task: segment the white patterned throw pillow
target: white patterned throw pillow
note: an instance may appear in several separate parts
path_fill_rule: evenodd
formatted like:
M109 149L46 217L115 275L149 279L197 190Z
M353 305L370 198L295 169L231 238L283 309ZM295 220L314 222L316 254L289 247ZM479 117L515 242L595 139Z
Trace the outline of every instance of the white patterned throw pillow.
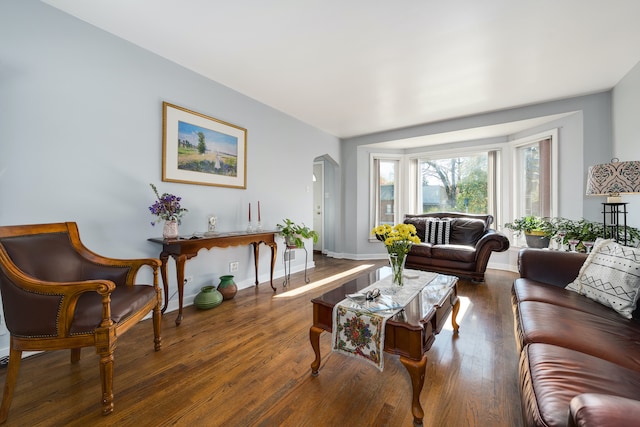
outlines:
M615 310L626 318L631 318L636 306L640 288L640 249L621 245L612 240L598 239L589 255L580 270L578 277L566 287Z
M424 241L428 243L435 244L449 244L451 224L451 219L447 218L440 219L434 218L428 218L425 223L425 236Z

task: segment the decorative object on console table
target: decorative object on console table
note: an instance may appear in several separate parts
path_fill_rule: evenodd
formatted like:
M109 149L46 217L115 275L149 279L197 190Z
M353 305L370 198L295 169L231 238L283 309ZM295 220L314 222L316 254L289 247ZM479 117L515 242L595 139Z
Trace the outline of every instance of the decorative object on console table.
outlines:
M393 284L403 286L403 273L407 255L410 250L412 245L421 243L420 239L417 235L416 227L412 224L400 223L392 227L387 224L379 225L372 230L372 234L379 240L383 242L388 252L390 264L392 271Z
M256 231L259 232L263 231L263 226L261 220L261 208L260 201L258 201L258 221L256 227Z
M220 283L218 286L218 290L222 295L224 300L228 300L233 299L237 292L237 286L234 280L234 275L224 275L220 277Z
M248 233L252 233L254 231L252 223L251 212L251 203L249 203L248 218L248 225L246 230Z
M154 184L150 184L156 196L156 201L149 208L150 212L154 215L158 217L158 220L150 222L153 227L159 220L164 220L163 233L163 238L168 239L176 238L179 236L178 225L180 224L181 218L188 210L180 206L181 198L168 193L159 194Z
M208 216L207 223L207 233L211 234L215 234L216 230L217 221L217 217L212 214Z
M613 238L618 242L627 245L629 238L626 220L627 216L626 203L622 202L621 194L640 194L640 161L632 161L620 162L618 158L613 158L610 163L594 165L589 168L587 182L586 195L607 195L607 202L603 203L604 238Z
M177 220L166 220L164 223L162 236L166 239L174 239L178 237L179 237L179 233L178 224Z
M216 307L222 303L224 298L222 294L213 286L206 286L201 288L200 292L198 293L194 299L194 304L198 309L205 310L210 309Z

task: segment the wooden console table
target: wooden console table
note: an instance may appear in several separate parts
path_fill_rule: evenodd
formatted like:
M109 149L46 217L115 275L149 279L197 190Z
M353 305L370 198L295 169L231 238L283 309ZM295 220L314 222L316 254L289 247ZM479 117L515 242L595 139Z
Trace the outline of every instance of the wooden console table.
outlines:
M148 240L162 245L162 251L159 257L162 263L161 268L161 274L163 282L164 296L163 314L166 310L168 305L168 290L167 263L170 256L175 260L179 303L179 311L175 323L179 326L183 317L184 271L185 261L197 256L199 249L210 249L214 247L226 248L230 246L253 245L254 252L256 287L258 283L259 244L263 243L271 248L271 269L270 282L272 289L276 290L273 282L273 278L277 249L275 238L277 231L265 231L249 233L245 231L239 232L222 232L209 236L171 239L149 238Z

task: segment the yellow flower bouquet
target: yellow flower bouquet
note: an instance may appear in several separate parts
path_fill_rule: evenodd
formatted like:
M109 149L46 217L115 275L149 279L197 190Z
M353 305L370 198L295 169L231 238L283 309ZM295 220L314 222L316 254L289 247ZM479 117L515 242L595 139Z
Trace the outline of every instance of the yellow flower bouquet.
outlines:
M392 279L394 284L401 286L403 285L403 273L406 257L413 244L418 244L421 242L414 225L401 223L397 224L392 227L387 224L379 225L372 230L372 234L376 236L376 238L384 243L388 253L393 276Z

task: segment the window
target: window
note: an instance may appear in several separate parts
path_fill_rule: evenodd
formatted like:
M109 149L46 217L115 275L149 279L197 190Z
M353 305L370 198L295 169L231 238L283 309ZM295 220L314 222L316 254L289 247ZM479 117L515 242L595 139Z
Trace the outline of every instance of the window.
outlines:
M371 166L373 178L372 193L372 200L374 207L372 221L373 226L384 224L394 225L399 219L399 184L400 162L400 158L388 157L372 156L372 166Z
M513 163L514 171L514 206L513 219L531 215L545 217L555 216L555 187L556 165L557 161L556 148L554 143L555 137L555 132L549 134L539 135L524 141L515 141L514 146L514 159Z
M495 228L499 229L505 223L526 215L557 217L557 180L558 146L557 128L540 134L507 143L498 143L481 147L415 154L371 154L370 160L371 182L370 192L371 208L370 224L372 228L380 224L396 224L402 221L404 213L455 212L493 215ZM510 152L508 156L501 156L506 149Z
M371 228L380 224L396 224L402 221L404 213L453 212L491 214L495 219L495 224L499 224L499 205L500 198L499 169L500 150L492 148L460 155L459 151L440 152L432 157L371 154ZM403 181L404 176L409 179Z
M494 181L489 179L489 165L490 153L486 152L473 155L435 159L418 159L417 190L417 211L423 213L438 212L486 213L490 211L489 206L490 183ZM491 211L495 210L491 206Z

